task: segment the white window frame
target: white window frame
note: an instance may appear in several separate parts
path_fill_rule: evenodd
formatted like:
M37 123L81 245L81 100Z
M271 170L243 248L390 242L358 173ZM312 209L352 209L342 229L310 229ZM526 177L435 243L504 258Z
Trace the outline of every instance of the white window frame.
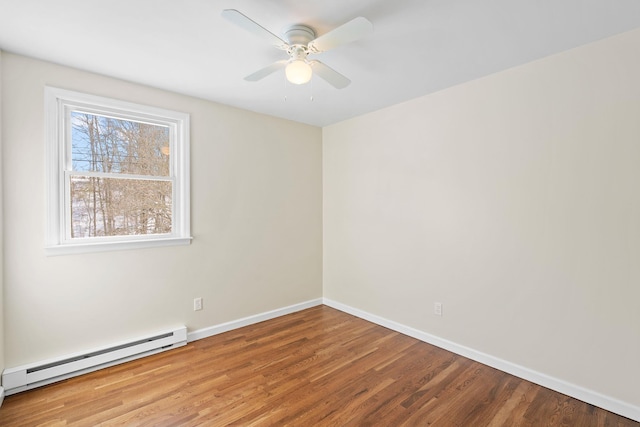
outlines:
M190 223L189 114L158 108L77 92L51 87L45 87L45 122L47 198L47 211L45 251L47 255L56 255L177 245L189 245L192 238L190 234ZM67 172L71 170L71 135L70 112L77 109L94 114L167 126L170 130L170 179L172 183L172 233L158 235L113 236L82 238L71 238L69 216L70 196L67 183Z

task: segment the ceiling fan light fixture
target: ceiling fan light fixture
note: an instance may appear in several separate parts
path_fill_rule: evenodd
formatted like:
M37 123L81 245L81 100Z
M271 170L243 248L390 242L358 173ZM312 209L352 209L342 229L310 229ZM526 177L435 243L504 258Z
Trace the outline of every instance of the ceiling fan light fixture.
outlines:
M285 72L287 79L290 83L299 85L307 83L311 80L312 74L312 69L310 65L303 60L297 59L290 62L286 67Z

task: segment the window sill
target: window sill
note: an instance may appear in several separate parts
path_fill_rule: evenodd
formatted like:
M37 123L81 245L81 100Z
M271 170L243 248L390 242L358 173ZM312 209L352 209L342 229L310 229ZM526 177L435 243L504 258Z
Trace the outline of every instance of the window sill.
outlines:
M165 238L142 240L136 240L90 243L68 244L44 247L46 256L52 256L78 254L100 252L137 249L169 246L190 245L192 237L185 238Z

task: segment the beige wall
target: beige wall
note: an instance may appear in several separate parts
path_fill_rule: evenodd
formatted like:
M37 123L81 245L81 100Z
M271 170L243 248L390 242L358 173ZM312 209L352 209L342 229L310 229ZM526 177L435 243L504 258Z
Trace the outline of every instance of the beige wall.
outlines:
M333 300L639 407L640 359L640 78L640 31L634 31L328 127L323 130L324 232L324 296ZM444 316L433 316L433 302L443 302Z
M321 297L322 291L321 129L257 114L6 53L2 62L4 171L7 177L4 194L5 218L5 359L7 368L119 341L184 323L191 331ZM45 84L189 113L191 118L191 218L193 243L189 246L50 257L44 255L45 201L43 119L43 96ZM192 308L193 297L204 297L204 310L195 313Z

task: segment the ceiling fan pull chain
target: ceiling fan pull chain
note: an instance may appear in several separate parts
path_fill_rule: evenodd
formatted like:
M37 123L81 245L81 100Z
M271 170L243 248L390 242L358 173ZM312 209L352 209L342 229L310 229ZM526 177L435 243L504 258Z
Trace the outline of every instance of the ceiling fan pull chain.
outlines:
M288 83L286 77L282 80L283 82L283 91L284 95L283 98L284 102L287 102L288 99L287 94L288 85L286 84Z
M310 102L313 102L314 100L314 84L313 79L311 79L310 84L311 95L310 96Z

